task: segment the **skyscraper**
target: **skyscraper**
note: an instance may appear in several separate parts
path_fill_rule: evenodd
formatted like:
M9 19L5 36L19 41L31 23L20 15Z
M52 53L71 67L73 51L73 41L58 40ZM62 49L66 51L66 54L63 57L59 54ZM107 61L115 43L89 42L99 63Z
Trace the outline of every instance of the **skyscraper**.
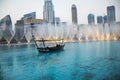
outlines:
M116 20L115 11L115 7L113 6L108 6L107 9L107 13L108 23L115 22Z
M13 30L12 29L12 21L10 15L6 15L5 17L0 20L0 28L2 31L2 38L4 38L9 44L14 34Z
M103 18L103 22L106 23L108 22L107 16L106 14Z
M103 22L103 17L101 16L97 16L97 22L98 24L102 24Z
M43 14L43 16L44 20L48 23L50 23L54 24L55 20L54 7L52 3L52 0L44 0Z
M77 20L77 9L75 4L73 4L71 9L72 15L72 22L73 24L77 24L78 23Z
M95 24L94 15L93 14L89 14L88 17L88 24L93 25L91 24Z

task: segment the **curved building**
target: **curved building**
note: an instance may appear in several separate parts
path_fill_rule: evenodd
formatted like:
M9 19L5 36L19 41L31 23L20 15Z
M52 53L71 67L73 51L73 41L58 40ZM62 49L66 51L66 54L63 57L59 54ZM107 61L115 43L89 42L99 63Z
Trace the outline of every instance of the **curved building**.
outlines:
M75 4L73 4L71 9L72 15L72 22L73 24L77 24L78 23L77 18L77 9Z
M12 29L12 23L10 15L9 15L5 16L5 17L1 19L0 23L0 27L2 31L2 38L3 38L9 43L13 37L14 33Z

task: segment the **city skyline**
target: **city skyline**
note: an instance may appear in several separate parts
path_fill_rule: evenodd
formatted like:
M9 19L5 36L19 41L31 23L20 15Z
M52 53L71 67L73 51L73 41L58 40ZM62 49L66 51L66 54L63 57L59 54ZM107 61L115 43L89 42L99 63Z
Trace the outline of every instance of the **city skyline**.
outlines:
M119 16L120 12L119 10L120 8L120 4L119 6L120 1L118 0L105 0L107 1L103 0L100 1L94 0L87 1L81 0L80 1L76 0L77 1L72 0L68 1L70 0L63 1L63 0L60 1L56 0L52 0L54 6L55 16L60 17L61 21L64 22L64 21L70 23L72 23L71 18L71 6L72 4L76 4L78 13L78 24L87 24L87 16L89 13L93 13L95 16L95 24L96 22L96 17L100 15L102 16L107 15L107 6L109 6L114 5L116 10L116 21L120 21L120 14ZM0 13L0 19L2 18L8 14L10 14L11 18L12 18L13 24L17 21L15 20L19 20L24 14L32 12L36 12L37 19L38 18L44 19L43 18L43 10L44 0L35 0L37 1L32 0L28 2L29 1L16 0L18 1L14 0L1 0L0 5L1 10L0 8L1 15ZM94 6L93 4L94 1Z

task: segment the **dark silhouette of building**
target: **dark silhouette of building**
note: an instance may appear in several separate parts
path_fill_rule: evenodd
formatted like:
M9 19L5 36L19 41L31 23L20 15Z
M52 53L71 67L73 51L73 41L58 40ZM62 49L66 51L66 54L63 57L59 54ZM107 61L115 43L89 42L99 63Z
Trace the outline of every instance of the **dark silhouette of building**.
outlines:
M103 23L107 23L108 21L107 16L106 14L103 18Z
M72 15L72 22L73 24L77 24L78 23L77 18L77 9L75 4L73 4L71 9Z
M115 7L113 6L108 6L107 9L107 13L108 23L115 22L116 20L115 11Z
M55 24L58 25L61 23L60 18L59 17L55 17Z
M93 14L89 14L88 17L88 24L92 25L95 24L94 14L93 16Z
M101 16L97 16L97 22L98 24L102 24L103 22L103 17Z

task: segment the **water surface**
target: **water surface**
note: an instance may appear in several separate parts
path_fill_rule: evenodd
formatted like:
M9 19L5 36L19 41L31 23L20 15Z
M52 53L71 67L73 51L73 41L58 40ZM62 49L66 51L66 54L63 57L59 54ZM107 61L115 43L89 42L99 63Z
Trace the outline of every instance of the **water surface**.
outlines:
M70 43L66 43L64 50L59 52L43 54L42 53L38 53L34 45L20 45L22 46L14 45L10 46L12 47L4 46L0 46L0 80L120 80L120 41L103 41L99 42L88 42Z

